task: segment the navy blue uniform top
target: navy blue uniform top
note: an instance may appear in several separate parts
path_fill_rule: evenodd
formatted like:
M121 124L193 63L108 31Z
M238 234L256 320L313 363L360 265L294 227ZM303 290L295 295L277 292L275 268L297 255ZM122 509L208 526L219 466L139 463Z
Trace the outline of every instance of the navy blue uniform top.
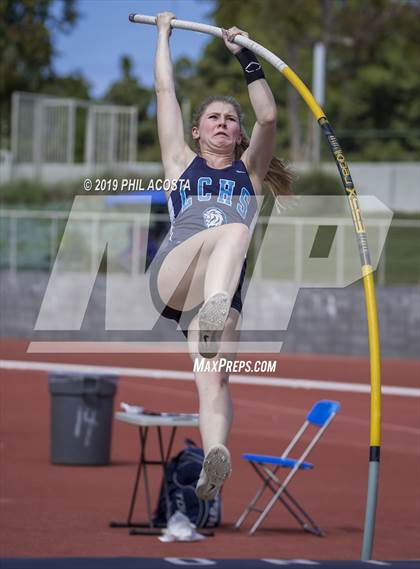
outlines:
M252 230L257 216L257 201L252 184L244 163L240 160L235 160L233 164L222 169L210 168L202 157L196 156L177 182L177 187L170 194L168 204L171 226L169 237L169 243L176 245L184 241L199 231L229 223L242 223L246 225Z
M150 266L150 288L153 301L157 309L165 317L178 321L182 328L184 335L188 336L188 326L200 306L190 311L182 312L164 304L158 293L158 274L166 255L175 247L193 235L205 229L231 223L243 223L252 231L257 218L258 209L256 196L244 163L237 159L233 164L222 169L210 168L202 157L196 156L177 182L177 187L171 193L168 200L168 206L171 223L171 228ZM242 308L241 291L245 276L246 264L245 258L237 288L230 305L240 313Z

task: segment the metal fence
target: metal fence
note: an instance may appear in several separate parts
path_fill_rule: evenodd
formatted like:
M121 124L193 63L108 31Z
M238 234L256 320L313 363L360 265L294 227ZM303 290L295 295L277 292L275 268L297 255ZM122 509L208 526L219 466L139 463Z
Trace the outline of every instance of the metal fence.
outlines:
M69 216L68 212L39 210L2 209L0 213L0 268L15 275L22 270L34 270L49 271L55 262L61 241ZM127 230L121 244L120 261L124 271L134 275L139 274L145 260L150 261L159 246L169 227L167 214L150 214L122 212L72 212L72 221L78 223L75 248L80 247L80 252L75 251L79 263L83 257L83 270L94 270L98 249L101 245L100 232L104 224L120 224L120 236L122 223ZM295 282L304 282L306 255L303 244L307 226L325 225L325 218L270 218L270 223L281 224L288 227L293 243L293 253L286 257L280 249L285 244L272 245L272 255L278 258L278 262L289 264L288 273ZM340 220L340 224L345 226L345 231L336 232L336 249L334 273L337 286L345 280L345 262L354 244L352 220ZM369 223L369 241L372 248L377 247L381 250L389 228L387 220L371 219ZM411 231L404 242L416 244L420 235L420 220L396 220L392 221L391 230ZM255 229L253 239L248 255L252 262L257 258L262 242L264 230L269 218L260 217ZM377 280L379 284L387 284L388 253L384 247L378 268ZM270 278L270 270L256 262L253 275L257 278ZM414 278L415 283L420 284L420 274ZM155 246L150 248L152 234ZM390 261L395 262L395 254Z
M32 164L37 174L44 164L72 164L76 162L84 162L90 164L106 163L110 165L125 162L132 162L136 160L137 148L137 108L133 106L99 105L82 100L21 92L14 92L12 98L12 128L11 147L14 165ZM77 143L81 148L77 154L76 149Z

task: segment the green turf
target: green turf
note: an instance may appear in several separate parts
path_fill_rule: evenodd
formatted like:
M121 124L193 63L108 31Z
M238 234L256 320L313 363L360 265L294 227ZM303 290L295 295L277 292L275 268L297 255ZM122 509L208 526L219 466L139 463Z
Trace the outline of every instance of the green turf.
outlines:
M330 281L341 275L343 282L353 282L355 272L358 280L360 276L360 264L357 244L352 226L346 227L344 234L342 255L338 255L336 245L331 240L334 229L320 231L314 225L303 238L303 246L311 260L305 262L301 272L297 269L295 250L297 243L293 228L286 229L279 227L271 230L265 237L260 264L256 269L263 277L272 279L281 278L288 280L298 279L307 285L322 286L324 282ZM414 228L394 226L398 221L397 217L389 229L376 272L376 280L379 284L392 285L420 285L420 226ZM373 260L376 256L374 252L379 242L379 229L369 226L367 230L369 247ZM253 264L257 250L261 251L254 239L251 259ZM325 252L330 249L335 258L325 259ZM339 257L341 261L341 268L336 262Z
M381 270L385 262L385 282L390 285L403 284L420 284L420 228L406 228L394 227L391 225L379 268Z

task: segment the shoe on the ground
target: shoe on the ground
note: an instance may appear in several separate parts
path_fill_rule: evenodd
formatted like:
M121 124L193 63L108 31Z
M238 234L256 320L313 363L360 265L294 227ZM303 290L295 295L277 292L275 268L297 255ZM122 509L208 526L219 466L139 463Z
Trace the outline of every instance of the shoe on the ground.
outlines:
M216 356L219 350L219 346L224 327L230 308L230 296L225 292L213 294L205 303L199 311L199 344L198 349L201 356L210 359Z
M196 488L196 494L199 499L204 500L213 500L217 495L226 479L230 477L231 473L231 459L229 450L221 443L210 448L204 459L203 466Z

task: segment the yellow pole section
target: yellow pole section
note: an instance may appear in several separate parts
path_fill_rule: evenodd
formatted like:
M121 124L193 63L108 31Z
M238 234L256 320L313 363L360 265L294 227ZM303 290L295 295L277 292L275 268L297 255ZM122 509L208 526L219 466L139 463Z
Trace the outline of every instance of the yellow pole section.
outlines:
M315 99L312 94L303 82L289 66L285 66L282 73L288 80L297 90L302 97L308 105L315 116L317 120L325 116L325 115L321 108L317 103Z
M368 326L370 365L371 399L370 432L370 446L380 446L381 391L380 382L380 349L375 289L373 277L373 268L369 265L363 265L362 270ZM308 105L317 120L326 116L323 111L316 101L312 94L303 82L294 72L291 68L286 65L281 72L296 89ZM358 204L357 195L353 187L353 191L348 196L353 219L358 234L359 220L355 210L360 211L360 207L354 208L354 200ZM362 224L362 232L365 233L364 228Z
M381 395L380 376L381 372L380 363L380 346L378 328L377 310L375 290L372 267L363 266L363 281L365 293L366 305L366 309L368 324L370 363L371 397L371 413L370 436L370 446L380 446L381 442L380 424L381 416Z

